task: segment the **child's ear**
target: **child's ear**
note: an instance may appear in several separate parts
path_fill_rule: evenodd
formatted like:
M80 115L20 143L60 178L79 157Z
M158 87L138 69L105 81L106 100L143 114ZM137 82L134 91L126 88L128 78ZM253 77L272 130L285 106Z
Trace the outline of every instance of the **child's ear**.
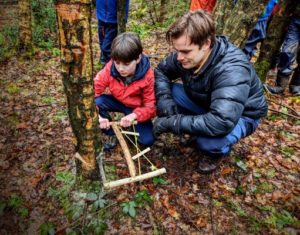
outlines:
M137 61L138 64L141 60L142 56L142 55L141 53L136 61Z

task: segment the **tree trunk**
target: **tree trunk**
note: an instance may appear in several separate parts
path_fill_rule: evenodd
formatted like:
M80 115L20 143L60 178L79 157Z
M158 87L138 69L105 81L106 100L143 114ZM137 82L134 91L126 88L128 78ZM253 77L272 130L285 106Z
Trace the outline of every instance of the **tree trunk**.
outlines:
M164 21L166 13L167 0L161 0L160 3L160 9L159 22L162 23Z
M31 18L31 9L29 0L20 0L18 1L19 15L19 44L18 46L19 52L25 53L29 53L32 52L32 37Z
M229 36L231 42L237 46L242 48L252 29L257 21L258 17L262 15L264 8L268 1L269 0L237 0L237 2L234 6L234 0L218 0L213 13L216 24L217 34Z
M126 0L117 0L117 11L118 27L118 33L122 33L126 31Z
M99 155L101 146L99 134L100 132L98 120L98 115L94 101L94 95L92 71L91 33L90 21L91 21L91 0L55 0L57 14L61 52L62 73L63 79L64 89L67 96L68 112L72 129L77 141L76 146L76 150L80 155L77 154L79 170L84 176L89 178L98 177L98 167L96 167L96 157Z
M280 49L283 39L285 35L288 23L289 23L291 10L294 9L293 3L295 6L296 2L292 0L286 0L280 2L280 10L273 18L268 27L267 34L267 38L263 42L261 46L260 51L259 57L257 61L254 66L258 74L262 81L265 81L267 73L271 68L273 66L275 66L276 61L275 61Z

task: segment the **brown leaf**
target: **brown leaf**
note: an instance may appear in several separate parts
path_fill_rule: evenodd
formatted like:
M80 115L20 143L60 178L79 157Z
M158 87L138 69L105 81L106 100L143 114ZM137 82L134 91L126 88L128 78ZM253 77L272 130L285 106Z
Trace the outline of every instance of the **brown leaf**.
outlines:
M173 218L178 219L180 218L180 214L176 211L175 207L169 207L168 210L168 212Z
M201 228L206 227L207 223L207 218L203 218L202 217L198 218L198 220L196 221L196 225Z
M274 191L272 194L272 201L279 201L277 200L283 197L282 192L281 192L277 190L278 191Z
M224 168L221 172L222 177L223 176L227 174L231 174L229 173L233 172L233 169L229 167Z
M18 124L16 128L19 129L27 129L28 127L26 123L25 122L21 122L23 123Z

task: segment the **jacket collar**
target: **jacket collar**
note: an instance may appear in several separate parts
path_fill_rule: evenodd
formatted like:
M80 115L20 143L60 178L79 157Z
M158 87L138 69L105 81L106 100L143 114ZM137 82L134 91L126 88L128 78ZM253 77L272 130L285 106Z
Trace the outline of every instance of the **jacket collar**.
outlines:
M130 83L131 83L138 80L142 79L145 75L149 69L150 67L150 61L148 57L146 55L142 54L142 57L140 61L137 65L135 73L132 78ZM126 79L120 75L115 66L114 63L112 63L110 71L111 76L115 78L116 79L120 80L124 82L126 81Z

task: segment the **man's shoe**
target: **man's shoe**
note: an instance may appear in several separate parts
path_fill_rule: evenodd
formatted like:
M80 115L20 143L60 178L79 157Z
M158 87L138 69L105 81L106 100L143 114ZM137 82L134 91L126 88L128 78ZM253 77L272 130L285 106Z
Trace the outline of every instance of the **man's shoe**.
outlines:
M280 86L272 86L264 84L263 86L266 91L272 94L283 94L284 90L284 88Z
M204 155L201 155L201 156L198 163L198 167L197 169L199 173L203 174L207 174L211 173L218 168L218 167L221 163L224 158L225 157L212 157Z
M109 151L113 150L116 146L117 144L117 140L116 136L110 136L109 135L108 140L105 144L104 142L103 149L105 151Z
M296 96L300 96L300 86L292 85L290 85L289 89L292 94L292 95Z

